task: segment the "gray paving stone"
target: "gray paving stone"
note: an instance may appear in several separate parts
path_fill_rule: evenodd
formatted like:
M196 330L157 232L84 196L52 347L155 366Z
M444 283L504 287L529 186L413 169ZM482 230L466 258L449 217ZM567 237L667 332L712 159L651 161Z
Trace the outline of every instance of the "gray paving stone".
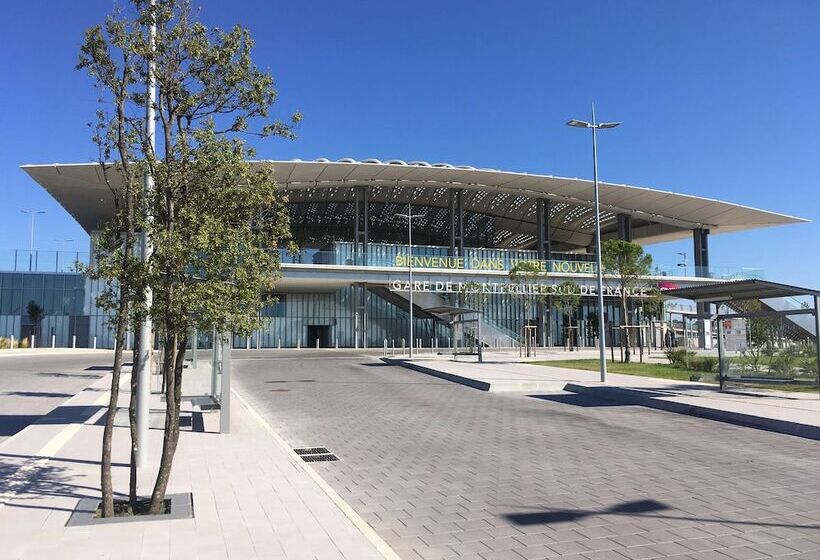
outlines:
M453 533L459 544L447 545L456 552L477 553L460 547L467 541L508 546L510 536L522 546L513 549L519 557L543 552L588 560L591 553L616 554L630 560L646 560L676 553L680 560L732 559L721 551L752 549L773 557L786 551L792 555L812 554L815 536L820 543L820 447L813 441L635 407L590 401L578 407L560 395L537 398L519 394L485 393L391 366L369 367L370 358L341 351L320 353L281 351L274 360L236 360L235 383L286 440L294 444L326 444L345 460L316 466L318 472L360 512L383 535L396 529L383 521L396 518L406 527L424 526L432 533ZM286 398L271 395L267 381L275 378L291 389ZM422 559L442 554L438 548L403 547ZM414 536L396 535L396 547L419 540ZM608 539L606 549L595 551L594 539ZM315 379L316 383L296 383L300 379ZM789 549L790 540L801 543Z

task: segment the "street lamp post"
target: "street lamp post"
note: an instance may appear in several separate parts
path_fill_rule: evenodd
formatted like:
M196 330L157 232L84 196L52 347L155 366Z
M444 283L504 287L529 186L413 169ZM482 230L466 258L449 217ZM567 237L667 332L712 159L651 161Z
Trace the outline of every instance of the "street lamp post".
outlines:
M21 209L22 213L30 215L30 241L29 245L30 257L30 272L32 269L33 250L34 244L35 220L35 216L39 214L44 214L46 211L40 210Z
M56 265L57 269L56 272L60 272L60 258L65 251L65 243L71 243L75 240L71 239L58 239L60 238L54 240L59 244L59 249L57 254Z
M596 259L597 273L598 309L599 344L600 376L601 382L605 382L607 373L606 366L605 333L605 313L604 308L601 248L601 232L600 203L598 177L597 154L597 130L618 127L621 122L596 123L595 108L593 102L591 113L591 122L572 119L566 124L573 127L592 129L594 190L595 218Z
M684 276L688 276L688 272L687 253L685 252L678 252L677 254L681 256L683 261L682 263L678 263L677 267L682 267L684 270Z
M411 202L408 202L408 214L396 213L396 216L407 219L408 225L408 265L409 287L409 359L413 358L414 335L413 332L413 286L412 263L412 222L414 218L422 218L423 214L412 214Z

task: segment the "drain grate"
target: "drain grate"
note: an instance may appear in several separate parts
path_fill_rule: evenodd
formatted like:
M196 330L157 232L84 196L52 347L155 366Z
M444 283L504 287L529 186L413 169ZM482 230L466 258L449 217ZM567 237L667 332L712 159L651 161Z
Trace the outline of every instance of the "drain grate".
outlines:
M302 448L294 448L294 452L305 462L313 462L336 461L341 460L326 447L304 447Z
M299 455L327 454L331 453L327 448L323 447L308 447L304 448L295 448L294 452Z
M320 455L306 455L302 456L303 461L308 462L338 461L339 459L338 457L332 454L322 454Z

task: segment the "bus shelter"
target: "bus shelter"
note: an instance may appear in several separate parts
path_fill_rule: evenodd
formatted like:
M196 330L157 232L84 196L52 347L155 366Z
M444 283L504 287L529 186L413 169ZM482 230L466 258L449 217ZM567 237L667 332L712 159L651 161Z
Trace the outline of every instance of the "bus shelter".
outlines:
M424 311L439 317L445 318L449 325L451 332L453 358L457 360L459 355L477 356L478 362L483 362L483 342L481 328L480 312L473 309L453 306L436 306L438 307L425 308Z
M729 385L770 386L774 388L799 389L814 385L820 391L820 291L796 286L754 279L666 290L662 293L666 297L688 299L705 306L716 305L717 312L700 318L713 320L717 327L718 365L718 378L721 390L725 390Z

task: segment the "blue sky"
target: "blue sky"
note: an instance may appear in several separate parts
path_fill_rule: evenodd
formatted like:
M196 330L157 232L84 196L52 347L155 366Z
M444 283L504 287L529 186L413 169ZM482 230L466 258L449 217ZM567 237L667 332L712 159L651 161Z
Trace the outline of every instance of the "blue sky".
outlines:
M306 115L297 141L270 140L257 145L260 157L275 159L339 157L422 160L576 177L591 177L589 135L563 125L569 117L586 118L593 99L602 119L624 121L623 127L601 134L600 171L602 180L666 189L726 200L812 219L812 223L711 237L712 265L765 268L767 278L819 287L820 207L816 164L819 154L820 32L820 3L812 1L551 1L277 2L268 0L200 1L204 22L225 27L237 22L249 27L257 40L256 62L274 72L280 92L278 109L283 117L298 109ZM93 118L96 96L86 75L73 70L83 29L102 20L114 4L109 0L57 1L31 0L7 4L0 26L6 47L0 66L4 78L0 149L0 250L28 247L28 221L19 208L45 209L48 213L37 222L36 248L56 249L56 238L75 238L74 247L87 251L87 237L67 213L18 168L19 164L93 161L96 155L85 124ZM676 264L678 251L691 252L691 240L648 247L658 264Z

